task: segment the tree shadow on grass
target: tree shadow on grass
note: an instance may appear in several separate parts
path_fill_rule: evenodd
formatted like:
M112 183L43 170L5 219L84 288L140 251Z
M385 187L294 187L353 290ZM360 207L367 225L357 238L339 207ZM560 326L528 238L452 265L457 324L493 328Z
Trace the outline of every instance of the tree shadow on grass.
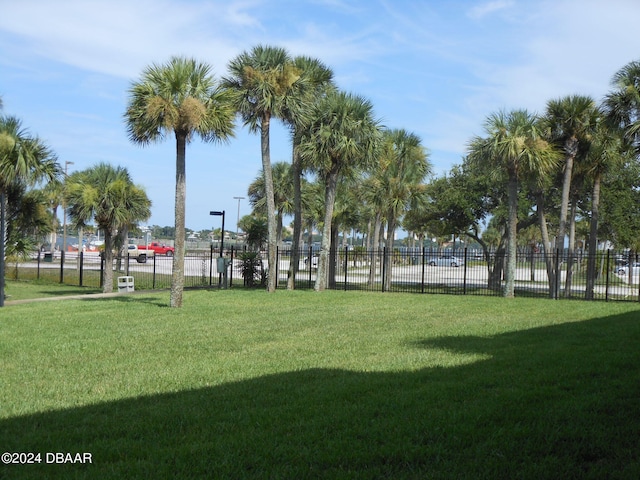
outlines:
M443 349L461 360L457 366L397 372L357 372L327 369L310 369L269 375L245 381L187 391L156 395L0 420L0 437L6 452L45 452L91 452L93 464L77 465L2 465L4 478L348 478L441 479L552 478L640 478L640 320L636 313L503 334L492 337L446 337L415 342L405 348L436 352Z

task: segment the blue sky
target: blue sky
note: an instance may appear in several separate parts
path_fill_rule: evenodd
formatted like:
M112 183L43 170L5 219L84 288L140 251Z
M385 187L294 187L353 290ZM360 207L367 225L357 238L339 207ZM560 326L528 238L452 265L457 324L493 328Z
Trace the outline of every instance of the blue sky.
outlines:
M608 92L612 75L627 62L640 59L640 36L637 32L640 4L637 0L413 0L240 0L57 0L0 0L0 88L5 114L18 116L29 130L43 139L58 155L60 163L73 162L68 171L82 170L102 161L127 167L136 183L144 186L153 203L149 225L174 225L175 141L171 138L143 149L129 141L123 119L129 87L149 64L166 62L172 55L186 55L211 64L217 77L225 75L229 60L258 44L286 47L292 55L314 56L333 69L338 87L371 99L377 117L388 127L406 129L419 135L429 151L435 174L440 175L462 160L470 137L481 134L485 116L502 109L523 108L542 113L548 100L574 94L590 95L598 101ZM235 138L227 145L192 143L187 148L187 227L197 230L219 226L219 218L209 216L210 210L227 210L227 228L234 230L239 202L232 197L243 196L261 168L259 136L249 133L239 122ZM290 161L290 148L286 130L276 121L272 130L272 161ZM247 199L240 201L240 216L251 212Z

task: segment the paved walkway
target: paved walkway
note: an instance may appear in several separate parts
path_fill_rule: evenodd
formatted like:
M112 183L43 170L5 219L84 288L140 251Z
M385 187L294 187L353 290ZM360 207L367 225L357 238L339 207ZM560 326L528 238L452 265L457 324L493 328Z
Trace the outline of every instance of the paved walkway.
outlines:
M36 302L51 301L74 299L88 299L86 300L101 298L107 298L121 296L141 294L159 293L169 291L169 289L156 289L154 290L137 290L133 292L125 292L99 293L89 294L67 295L44 297L16 300L5 299L4 305L7 306Z

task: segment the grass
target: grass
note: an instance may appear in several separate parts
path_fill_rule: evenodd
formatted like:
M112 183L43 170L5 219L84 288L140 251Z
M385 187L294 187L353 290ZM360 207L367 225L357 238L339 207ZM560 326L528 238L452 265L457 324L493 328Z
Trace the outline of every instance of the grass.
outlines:
M168 292L149 294L14 305L0 310L0 435L3 452L91 452L91 465L0 465L0 478L352 478L356 479L640 478L640 308L635 304L331 291L320 294L312 292L186 291L183 309L168 309Z
M102 290L96 287L87 287L71 286L54 282L47 279L42 280L18 281L7 281L5 286L6 300L9 301L51 297L76 295L98 293ZM0 312L0 318L2 318L2 312Z

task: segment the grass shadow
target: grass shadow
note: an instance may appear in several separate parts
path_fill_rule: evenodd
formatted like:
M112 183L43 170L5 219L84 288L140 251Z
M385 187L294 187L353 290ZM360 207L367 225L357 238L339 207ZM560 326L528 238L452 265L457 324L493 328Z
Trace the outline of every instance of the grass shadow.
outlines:
M640 478L640 323L636 313L485 337L466 336L431 339L408 344L405 348L452 352L461 361L455 366L396 372L358 372L336 369L304 369L194 390L167 393L0 420L0 434L5 452L60 452L91 452L93 464L53 465L4 465L2 478L305 478L484 479L507 478Z

